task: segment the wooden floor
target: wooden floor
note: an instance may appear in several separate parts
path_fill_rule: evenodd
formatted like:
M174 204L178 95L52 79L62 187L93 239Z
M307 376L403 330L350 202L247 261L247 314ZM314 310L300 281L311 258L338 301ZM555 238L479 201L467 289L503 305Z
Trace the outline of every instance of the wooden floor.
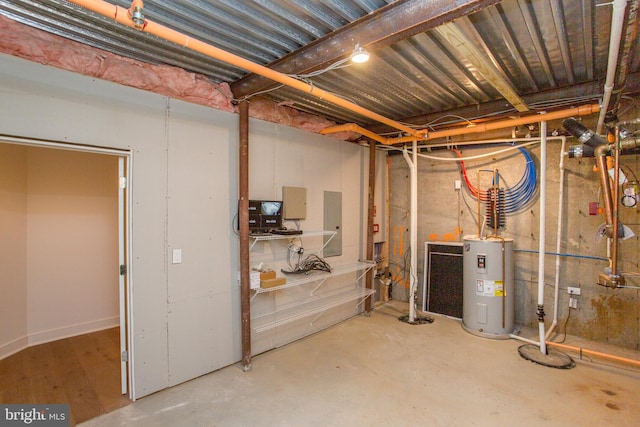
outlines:
M0 403L7 404L15 403L26 404L70 404L70 426L130 404L130 400L120 392L119 327L87 334L30 347L0 361Z

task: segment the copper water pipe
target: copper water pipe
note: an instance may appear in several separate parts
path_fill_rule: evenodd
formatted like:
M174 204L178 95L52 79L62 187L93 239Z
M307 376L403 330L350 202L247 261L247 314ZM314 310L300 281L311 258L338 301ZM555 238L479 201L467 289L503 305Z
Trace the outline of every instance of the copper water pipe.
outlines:
M494 191L493 200L489 200L487 201L493 204L492 208L492 212L494 223L494 236L498 237L497 236L498 222L498 195L499 197L498 190L498 168L494 169L494 174L492 187Z
M494 169L494 175L492 187L494 191L493 197L493 201L487 197L489 203L493 202L493 207L492 212L494 220L494 235L488 237L500 239L502 243L502 284L503 288L502 293L502 328L505 329L505 314L506 284L506 275L505 270L506 260L505 239L497 234L498 226L498 187L497 183L498 181L498 169Z
M612 230L613 224L613 210L612 206L613 204L611 192L611 187L609 179L608 170L606 163L606 157L610 154L611 148L609 144L602 144L597 146L594 154L596 158L596 162L600 179L601 189L606 226L605 230L608 237L612 237L616 232Z
M478 173L478 193L477 197L478 201L478 216L477 220L478 224L478 239L482 239L481 216L481 200L480 183L480 179L481 171L479 168Z
M505 246L506 242L504 238L496 234L488 238L496 238L501 240L502 246L501 245L502 253L502 287L503 285L502 294L502 328L505 329L506 299L506 250Z
M620 151L619 140L620 142L619 133L619 129L616 125L615 134L614 159L614 169L612 202L612 221L613 231L612 252L611 275L612 277L617 278L618 274L617 268L618 248L618 235L619 219L618 215L619 191L620 184L619 183L619 159Z
M502 287L503 285L502 294L502 328L505 329L505 315L506 311L505 307L506 291L506 274L505 270L506 262L506 258L505 239L497 234L498 224L497 204L498 190L498 169L494 169L493 174L493 182L492 187L494 190L494 199L496 202L493 207L492 212L494 220L494 234L487 238L493 238L500 239L502 243L501 250L502 248ZM480 220L480 175L481 169L478 172L478 217ZM490 198L487 195L487 203L491 202Z
M76 4L104 16L112 19L121 24L155 35L159 37L226 63L230 64L306 93L374 120L416 137L422 137L419 132L396 121L364 108L331 93L256 63L193 38L162 25L145 19L144 23L141 27L133 22L128 10L101 0L69 0L70 3Z
M456 128L439 131L430 132L425 129L417 131L421 136L418 140L425 140L458 135L477 133L523 125L541 121L548 121L577 116L583 116L599 112L600 107L599 104L589 104L582 106L546 113L517 118L485 123L462 128ZM348 131L356 132L375 140L386 145L391 145L415 140L416 136L392 137L386 138L365 129L355 124L346 124L328 127L321 130L320 134L327 134Z

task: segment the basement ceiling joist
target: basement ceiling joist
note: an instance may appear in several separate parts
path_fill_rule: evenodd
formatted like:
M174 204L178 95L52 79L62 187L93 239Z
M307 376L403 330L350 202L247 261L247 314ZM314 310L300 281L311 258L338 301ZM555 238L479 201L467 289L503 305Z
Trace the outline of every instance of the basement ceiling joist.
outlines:
M515 109L504 100L499 100L473 105L411 117L408 117L403 121L413 126L432 130L440 126L447 126L465 124L465 119L471 121L480 121L516 113ZM553 89L524 96L524 101L538 112L545 111L548 104L566 108L571 108L584 103L594 103L599 101L602 96L602 89L605 81L601 79L596 81L565 87L558 89ZM628 82L624 89L630 94L640 94L640 71L628 75ZM377 124L369 127L371 131L378 134L395 133L395 130L381 124Z
M373 51L435 28L441 25L499 2L500 0L408 0L394 2L351 23L330 33L323 37L269 64L270 68L284 73L303 74L322 69L349 55L353 50L356 43L370 51ZM237 98L275 87L274 83L261 76L250 74L232 84L231 88Z
M478 66L467 59L460 49L445 41L438 29L445 24L468 39L476 53L490 61L494 71L524 104L536 111L540 105L546 110L562 106L589 103L602 96L611 29L612 4L593 0L350 0L223 0L194 0L188 1L146 0L145 15L149 19L257 63L295 73L321 69L348 55L356 42L371 49L372 57L368 63L333 70L307 79L315 86L335 93L365 108L398 121L423 124L435 121L434 125L447 122L443 115L455 114L467 118L501 113L512 114L518 111L506 100L505 91L477 70ZM339 123L353 122L371 130L384 129L372 120L290 88L274 88L272 83L238 68L121 25L62 0L0 0L0 13L21 23L130 58L154 64L166 64L204 75L214 83L230 83L236 99L268 88L263 97ZM640 74L640 48L635 38L621 68L627 70L626 91L637 91ZM122 7L129 7L130 0L108 0ZM629 0L626 9L637 9L639 0ZM627 33L637 31L637 13Z

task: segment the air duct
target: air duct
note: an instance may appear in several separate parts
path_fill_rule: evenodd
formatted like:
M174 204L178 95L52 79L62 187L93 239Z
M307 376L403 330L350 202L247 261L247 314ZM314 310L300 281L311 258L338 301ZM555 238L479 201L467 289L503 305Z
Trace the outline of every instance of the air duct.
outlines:
M568 119L563 122L563 127L583 143L581 149L592 151L596 159L601 189L602 200L605 216L605 235L612 240L611 271L600 274L598 284L607 287L617 288L623 286L625 281L624 277L618 274L617 267L617 251L618 239L624 236L624 228L618 219L619 157L622 149L634 149L640 145L640 138L631 138L621 139L620 125L639 124L640 119L616 124L615 143L610 145L597 135L573 119ZM613 192L607 166L606 157L612 155L615 159L613 183Z
M608 237L613 237L613 204L611 191L611 187L608 175L608 169L606 163L606 157L611 154L611 147L599 136L593 131L589 129L573 118L569 118L563 121L563 127L572 135L580 141L583 145L574 146L569 149L569 157L588 157L595 156L599 173L604 211L605 212L606 226L605 230Z
M581 142L581 145L574 145L569 148L568 153L569 158L593 157L595 153L595 148L602 144L606 144L606 141L599 136L594 132L587 128L574 118L568 118L563 121L563 126L567 131Z
M563 126L568 132L574 136L583 144L585 144L593 148L597 147L599 145L607 143L605 140L579 122L574 118L568 118L563 121Z

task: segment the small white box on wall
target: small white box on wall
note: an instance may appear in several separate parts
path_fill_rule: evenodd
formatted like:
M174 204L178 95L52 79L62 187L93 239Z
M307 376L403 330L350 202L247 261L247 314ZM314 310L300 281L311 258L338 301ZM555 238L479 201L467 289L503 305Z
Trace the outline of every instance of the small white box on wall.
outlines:
M256 271L250 271L250 289L259 289L260 287L260 272Z

